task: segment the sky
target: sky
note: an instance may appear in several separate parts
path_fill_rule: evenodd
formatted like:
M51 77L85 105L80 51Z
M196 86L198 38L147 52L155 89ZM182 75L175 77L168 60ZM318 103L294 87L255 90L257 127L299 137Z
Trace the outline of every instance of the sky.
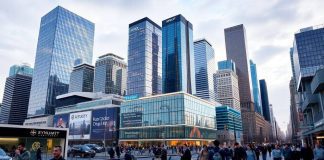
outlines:
M98 56L108 53L114 53L127 59L128 35L128 24L140 19L144 17L148 17L161 26L163 20L178 14L181 14L193 24L193 35L194 39L206 38L212 44L215 51L216 61L225 60L226 56L224 34L224 28L240 24L244 24L246 30L248 50L249 57L257 64L258 79L266 79L267 83L270 103L273 105L274 113L280 127L285 131L290 118L289 113L290 100L289 89L289 81L292 75L289 54L289 49L293 44L294 35L299 29L324 23L324 0L318 0L206 0L95 0L68 0L64 1L52 0L0 0L0 65L0 97L2 97L6 78L8 76L10 66L15 64L28 63L34 66L35 57L40 21L41 17L59 5L95 23L95 29L94 52L93 65Z

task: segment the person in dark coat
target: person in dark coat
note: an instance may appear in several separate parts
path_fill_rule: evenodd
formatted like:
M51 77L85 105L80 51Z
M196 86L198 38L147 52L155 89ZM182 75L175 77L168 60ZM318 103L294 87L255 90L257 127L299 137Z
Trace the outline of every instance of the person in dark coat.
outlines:
M121 154L119 145L116 145L115 150L117 157L117 158L121 158L120 157Z
M36 160L42 160L41 153L42 155L41 147L43 146L41 146L37 149L36 154Z
M234 150L234 156L233 160L246 160L247 156L245 149L236 142L234 145L235 149Z
M312 160L314 157L312 149L311 149L307 144L305 148L304 146L301 150L301 153L303 160Z
M165 145L161 145L160 149L161 147L161 160L167 160L167 151L164 146Z
M114 158L115 152L113 148L111 147L108 152L108 154L109 154L111 159Z
M183 152L181 158L181 160L191 160L191 158L192 156L190 151L186 143L183 148Z

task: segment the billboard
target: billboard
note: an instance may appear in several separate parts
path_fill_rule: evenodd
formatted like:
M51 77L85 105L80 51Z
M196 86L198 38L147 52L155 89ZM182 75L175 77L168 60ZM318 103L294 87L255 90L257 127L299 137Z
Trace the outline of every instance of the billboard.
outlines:
M82 112L70 113L69 126L69 139L89 139L90 137L91 119L91 111L86 111Z
M122 127L137 127L142 126L142 112L133 112L129 113L124 113L120 116L123 116L121 117L121 121Z
M69 128L69 118L70 120L69 114L62 114L60 115L54 115L53 119L54 123L54 128Z
M92 112L92 124L91 139L110 139L117 138L117 130L116 128L118 124L117 123L117 115L118 113L117 108L107 108L103 109L95 110Z

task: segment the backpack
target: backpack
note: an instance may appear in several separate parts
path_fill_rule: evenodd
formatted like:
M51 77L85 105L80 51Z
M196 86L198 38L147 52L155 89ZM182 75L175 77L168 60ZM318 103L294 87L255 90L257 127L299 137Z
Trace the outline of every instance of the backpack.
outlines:
M212 147L209 151L209 155L212 155L213 160L222 160L221 154L220 153L220 149L217 147L213 148Z

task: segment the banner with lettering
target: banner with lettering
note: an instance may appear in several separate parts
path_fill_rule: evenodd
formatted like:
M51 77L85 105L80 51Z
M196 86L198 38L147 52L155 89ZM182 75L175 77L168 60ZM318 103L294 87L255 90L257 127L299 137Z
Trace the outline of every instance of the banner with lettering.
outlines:
M84 112L71 113L70 115L69 126L69 139L73 140L74 139L88 139L90 138L91 122L91 111L86 111Z
M92 124L91 139L112 139L117 138L117 134L116 130L117 124L117 108L106 108L104 109L94 110L92 113Z
M62 114L60 115L56 115L53 117L54 125L55 128L69 128L69 114Z

